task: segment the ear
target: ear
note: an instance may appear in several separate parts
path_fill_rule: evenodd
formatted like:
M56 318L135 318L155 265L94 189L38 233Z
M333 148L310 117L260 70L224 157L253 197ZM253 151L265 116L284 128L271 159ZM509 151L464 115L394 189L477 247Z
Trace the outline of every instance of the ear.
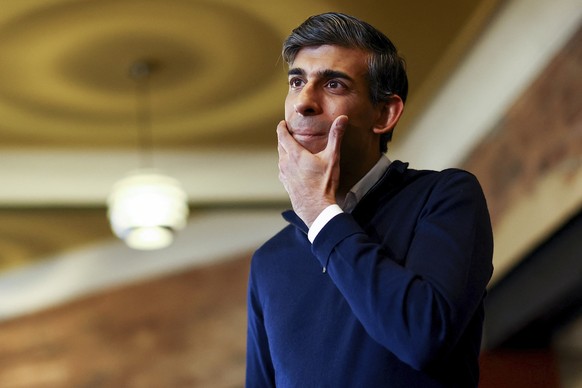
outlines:
M392 131L396 125L400 118L403 112L404 104L400 96L396 95L392 95L387 101L379 104L379 115L375 125L373 129L374 133L379 135L388 133Z

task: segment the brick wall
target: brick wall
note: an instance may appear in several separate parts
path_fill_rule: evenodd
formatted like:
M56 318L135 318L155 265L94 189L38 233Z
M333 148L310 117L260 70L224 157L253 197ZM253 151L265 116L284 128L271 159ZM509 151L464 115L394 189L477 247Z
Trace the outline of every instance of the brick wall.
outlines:
M0 331L0 387L199 387L242 387L244 378L246 335L246 285L248 273L249 254L223 263L164 278L113 290L47 311L1 324Z

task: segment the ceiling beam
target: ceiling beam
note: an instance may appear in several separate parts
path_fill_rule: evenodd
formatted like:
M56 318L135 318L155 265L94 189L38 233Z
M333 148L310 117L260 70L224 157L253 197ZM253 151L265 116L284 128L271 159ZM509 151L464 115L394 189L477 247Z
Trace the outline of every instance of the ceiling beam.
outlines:
M79 206L104 206L114 183L130 172L137 169L139 159L136 152L117 150L5 150L0 153L0 180L3 186L0 192L0 207ZM186 151L156 151L154 157L154 167L179 180L188 194L190 203L194 205L211 205L217 203L280 203L288 201L288 197L278 178L278 158L276 150L249 150L243 151L223 149L194 149Z

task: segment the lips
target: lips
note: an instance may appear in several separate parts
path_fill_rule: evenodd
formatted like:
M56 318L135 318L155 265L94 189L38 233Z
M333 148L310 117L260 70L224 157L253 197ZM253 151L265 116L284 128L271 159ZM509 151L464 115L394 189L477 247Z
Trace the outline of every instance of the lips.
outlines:
M325 148L327 143L329 127L325 128L326 124L319 122L308 120L302 120L301 122L293 124L288 121L287 126L290 133L296 141L309 151L313 153L319 152Z
M318 128L315 125L311 126L302 126L304 127L298 126L297 127L288 124L289 132L295 137L310 138L314 138L323 137L327 136L327 130Z
M291 133L294 139L310 152L315 153L321 151L326 146L327 142L327 134L309 132L305 131L298 132L293 132Z
M291 132L291 134L296 141L307 150L312 153L317 153L321 151L326 148L327 142L327 134L309 132L307 131L301 131L299 132Z
M322 133L314 133L306 131L292 131L291 133L293 137L298 138L298 137L308 139L314 139L324 137L328 134Z

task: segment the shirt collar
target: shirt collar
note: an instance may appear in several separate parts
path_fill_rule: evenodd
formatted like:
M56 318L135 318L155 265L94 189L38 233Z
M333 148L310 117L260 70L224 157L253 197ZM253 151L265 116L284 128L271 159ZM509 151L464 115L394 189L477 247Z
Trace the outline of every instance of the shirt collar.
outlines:
M391 161L384 153L378 161L361 180L356 183L348 193L342 206L342 210L346 212L351 212L363 197L381 178L391 164Z

